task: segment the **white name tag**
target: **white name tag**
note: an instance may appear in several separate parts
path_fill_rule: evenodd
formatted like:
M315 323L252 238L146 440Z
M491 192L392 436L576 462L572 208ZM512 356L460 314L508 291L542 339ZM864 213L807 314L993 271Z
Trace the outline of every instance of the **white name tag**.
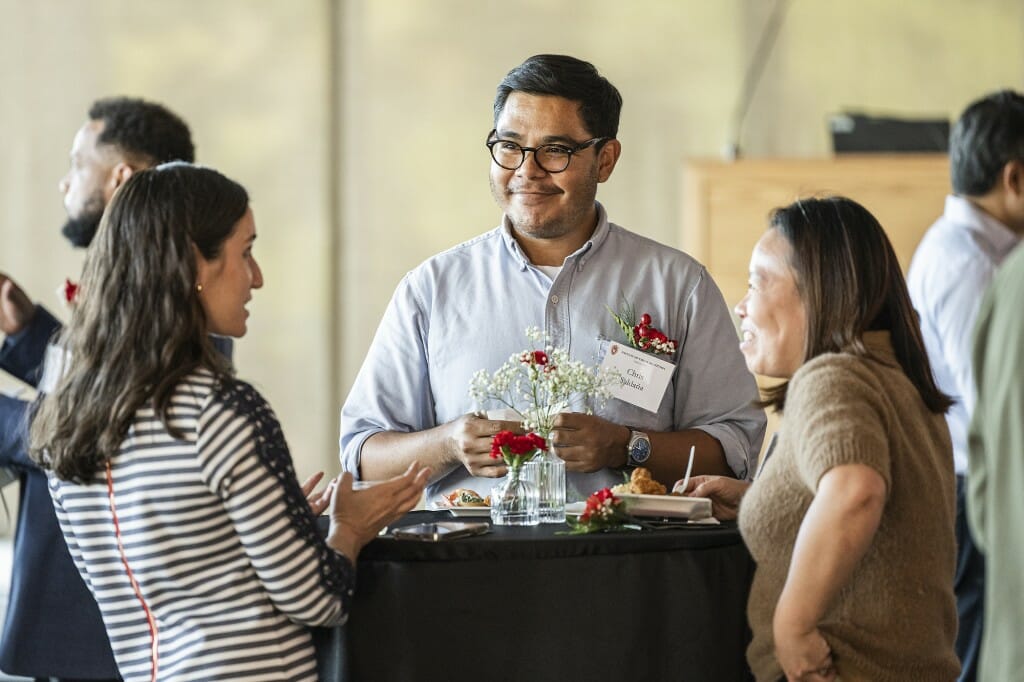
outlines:
M62 348L53 344L49 344L46 349L42 374L37 385L37 391L44 393L52 393L67 369L66 364L70 359L69 354Z
M611 392L614 397L651 412L657 412L675 367L674 365L653 355L622 344L612 342L601 364L602 369L613 370L619 374L619 383L612 388Z

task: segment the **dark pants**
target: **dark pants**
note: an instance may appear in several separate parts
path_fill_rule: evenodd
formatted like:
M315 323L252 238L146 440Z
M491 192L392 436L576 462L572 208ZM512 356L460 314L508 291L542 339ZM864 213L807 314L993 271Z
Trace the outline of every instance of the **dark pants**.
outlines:
M981 648L984 613L984 584L985 564L984 557L975 544L970 532L967 519L965 479L958 474L956 490L957 508L956 513L957 560L954 586L957 602L959 624L956 642L956 652L963 668L958 682L975 682Z

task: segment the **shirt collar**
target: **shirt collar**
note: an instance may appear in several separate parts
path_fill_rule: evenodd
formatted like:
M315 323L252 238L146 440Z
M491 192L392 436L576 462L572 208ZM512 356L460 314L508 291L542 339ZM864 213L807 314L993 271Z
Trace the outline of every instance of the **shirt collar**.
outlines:
M600 248L606 240L610 230L606 211L600 202L595 202L597 213L597 224L590 238L576 251L567 257L566 262L579 260L582 266L586 260L585 255ZM532 265L515 238L509 218L506 214L502 220L502 224L499 229L506 247L520 265L520 269L524 269L528 266Z
M955 195L948 195L945 202L944 217L957 224L963 225L982 240L999 256L1004 256L1016 246L1020 239L1015 233L1002 223L992 216L976 206L966 198Z

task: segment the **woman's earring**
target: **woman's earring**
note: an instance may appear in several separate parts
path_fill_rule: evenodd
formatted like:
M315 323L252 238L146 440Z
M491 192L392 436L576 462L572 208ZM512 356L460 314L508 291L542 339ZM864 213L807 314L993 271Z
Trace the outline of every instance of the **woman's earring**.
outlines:
M196 292L198 293L202 293L203 289L203 285L201 284L196 284Z

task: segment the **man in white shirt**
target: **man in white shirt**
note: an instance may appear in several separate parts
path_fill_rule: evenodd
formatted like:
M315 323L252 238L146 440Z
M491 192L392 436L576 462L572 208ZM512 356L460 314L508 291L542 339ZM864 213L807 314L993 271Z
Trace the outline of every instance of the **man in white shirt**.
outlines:
M485 492L506 470L501 461L490 457L492 435L517 424L478 417L467 389L476 370L492 371L523 346L527 326L542 326L553 346L566 348L572 358L590 364L602 361L610 341L623 333L608 311L624 298L680 346L667 359L676 366L668 387L652 411L616 398L592 414L562 413L556 419L551 440L566 465L568 499L584 499L590 492L622 481L622 468L643 464L659 480L670 483L683 476L690 447L694 449L693 471L750 478L765 429L764 412L752 404L757 397L756 384L744 364L730 310L705 268L688 255L615 225L596 198L597 186L610 178L622 149L617 133L622 96L591 64L565 55L535 55L508 73L496 91L493 130L481 139L481 158L490 161L491 192L504 215L499 227L428 260L403 278L392 299L341 414L341 457L343 468L369 480L384 478L414 459L430 466L435 476L427 490L430 497L466 486Z
M947 197L943 215L929 228L913 257L908 276L910 295L919 314L924 339L938 387L957 401L946 415L953 446L957 485L957 527L958 553L955 584L960 622L956 648L962 664L960 682L973 682L976 678L984 612L984 557L976 547L967 524L964 481L967 468L967 430L976 397L971 366L972 334L983 295L1000 264L1018 243L1024 231L1024 97L1012 91L1001 91L977 100L966 109L954 127L950 141L951 177L955 194Z

